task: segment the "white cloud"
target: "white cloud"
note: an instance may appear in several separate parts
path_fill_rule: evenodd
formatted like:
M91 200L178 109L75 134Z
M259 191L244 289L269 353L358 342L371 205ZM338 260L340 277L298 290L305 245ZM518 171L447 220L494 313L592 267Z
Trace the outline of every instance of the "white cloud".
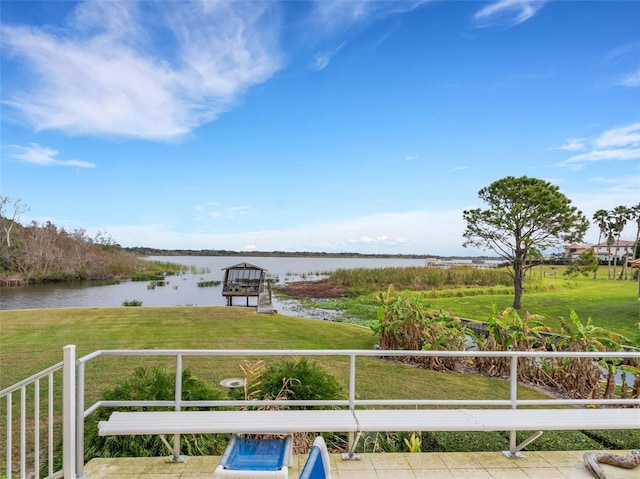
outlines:
M420 159L420 156L416 155L406 155L404 158L405 161L412 161Z
M31 143L27 146L14 145L10 147L9 157L27 163L45 166L63 166L85 168L92 168L96 166L94 163L78 160L64 160L56 159L59 152L50 148L44 147L35 143Z
M580 169L584 167L586 163L604 161L627 161L640 159L640 122L628 125L611 129L604 132L599 136L591 140L584 140L584 148L591 151L573 156L565 160L556 164L556 166L562 166L576 169ZM571 152L571 148L559 148L557 147L553 149L563 149Z
M479 251L462 248L464 225L461 209L440 211L412 211L381 214L349 219L345 221L302 225L285 229L219 234L177 232L167 225L158 224L134 226L124 225L100 225L93 228L87 227L87 231L108 231L116 241L124 246L147 246L161 248L214 249L273 251L312 251L378 253L407 253L449 255L457 254L472 256Z
M344 43L339 46L331 50L324 51L316 53L314 56L313 62L311 66L314 71L320 71L326 68L329 64L333 58L342 48Z
M138 2L110 2L81 2L66 31L58 35L55 30L3 25L3 46L17 59L25 63L35 77L35 84L12 93L6 104L16 109L37 129L59 129L77 135L113 135L158 140L174 139L215 118L229 108L244 90L269 78L280 66L279 52L275 42L279 26L269 10L269 5L252 2L151 2L143 13L137 8ZM151 47L153 37L162 39L162 52L154 51ZM149 15L159 17L159 22L144 22ZM158 25L166 25L163 31L154 30Z
M617 147L640 144L640 123L634 123L634 124L612 129L605 132L596 140L596 145L599 147Z
M586 148L586 144L584 139L580 138L571 138L563 145L549 148L552 150L577 151L582 150Z
M504 26L511 27L522 23L533 17L542 7L546 2L546 0L499 0L481 9L475 14L474 19L477 25L481 27L492 26Z
M599 161L610 161L614 160L621 161L627 160L640 159L640 149L614 149L610 150L595 150L588 153L573 156L565 161L563 164L592 162Z
M316 26L321 32L328 33L343 29L352 28L354 24L361 24L371 20L383 18L393 15L411 11L432 0L396 0L392 2L388 2L365 0L315 0L314 7L311 17Z
M640 70L636 71L627 75L621 79L620 84L621 86L630 87L640 87Z

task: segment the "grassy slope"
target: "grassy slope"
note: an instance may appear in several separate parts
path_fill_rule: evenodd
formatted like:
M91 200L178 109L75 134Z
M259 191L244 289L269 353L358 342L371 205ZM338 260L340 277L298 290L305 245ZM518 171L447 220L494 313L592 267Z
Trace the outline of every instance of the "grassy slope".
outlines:
M100 349L169 348L192 349L371 349L376 340L371 331L357 326L277 315L257 315L253 309L217 307L185 307L155 308L128 308L27 310L3 312L0 363L2 374L0 388L10 385L61 360L63 345L76 344L78 357ZM503 381L475 376L432 372L390 362L363 358L358 361L358 396L362 398L401 397L429 397L446 398L469 397L508 397L508 384ZM148 364L158 359L103 358L88 367L87 391L89 398L95 398L106 385L113 383L137 365ZM214 360L198 358L185 358L185 366L204 379L215 383L223 378L242 374L239 366L242 358L233 357ZM348 361L344 359L319 358L346 387L348 377ZM539 397L537 393L523 390L523 396Z

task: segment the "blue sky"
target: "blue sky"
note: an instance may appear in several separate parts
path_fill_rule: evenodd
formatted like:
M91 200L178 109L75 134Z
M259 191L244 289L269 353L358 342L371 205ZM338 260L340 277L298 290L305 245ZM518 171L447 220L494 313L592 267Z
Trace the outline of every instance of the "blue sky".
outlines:
M84 228L90 236L106 231L120 245L168 248L473 255L479 251L463 248L463 210L483 206L476 192L501 177L527 175L553 182L590 218L596 210L638 204L640 195L640 2L634 1L268 1L262 2L4 1L0 5L2 17L1 195L21 199L31 209L21 217L21 223L51 221L62 228ZM636 231L629 226L622 239L633 239ZM586 240L597 241L597 229L591 228Z

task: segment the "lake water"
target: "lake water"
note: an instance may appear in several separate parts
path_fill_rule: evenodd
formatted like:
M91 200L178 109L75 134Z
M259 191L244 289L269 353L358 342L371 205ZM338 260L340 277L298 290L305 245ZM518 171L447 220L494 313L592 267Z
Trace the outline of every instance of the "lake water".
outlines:
M155 260L177 263L202 269L208 269L209 273L168 276L165 285L151 288L149 282L122 281L118 284L97 286L87 283L65 284L45 284L0 288L0 310L82 307L121 307L125 301L142 301L142 306L225 306L225 299L222 295L222 285L213 287L199 287L197 283L205 281L223 281L223 269L245 261L267 270L267 275L277 285L304 280L318 280L338 269L396 267L424 266L425 259L369 258L314 258L292 257L264 257L172 256L149 258ZM274 297L274 307L279 313L294 315L326 318L332 314L326 311L302 311L297 301L281 301ZM246 298L235 298L234 305L241 306L246 305ZM255 306L256 298L250 298L250 305Z

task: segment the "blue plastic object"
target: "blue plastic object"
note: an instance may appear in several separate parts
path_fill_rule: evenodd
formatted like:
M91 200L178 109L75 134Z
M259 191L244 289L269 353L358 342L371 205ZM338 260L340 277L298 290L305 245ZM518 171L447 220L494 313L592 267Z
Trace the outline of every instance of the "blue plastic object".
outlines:
M257 439L241 437L234 435L230 443L221 460L220 464L226 469L235 470L268 471L282 470L290 441L290 437L279 439Z
M299 477L299 479L323 479L327 478L321 453L320 447L314 445L311 450Z

